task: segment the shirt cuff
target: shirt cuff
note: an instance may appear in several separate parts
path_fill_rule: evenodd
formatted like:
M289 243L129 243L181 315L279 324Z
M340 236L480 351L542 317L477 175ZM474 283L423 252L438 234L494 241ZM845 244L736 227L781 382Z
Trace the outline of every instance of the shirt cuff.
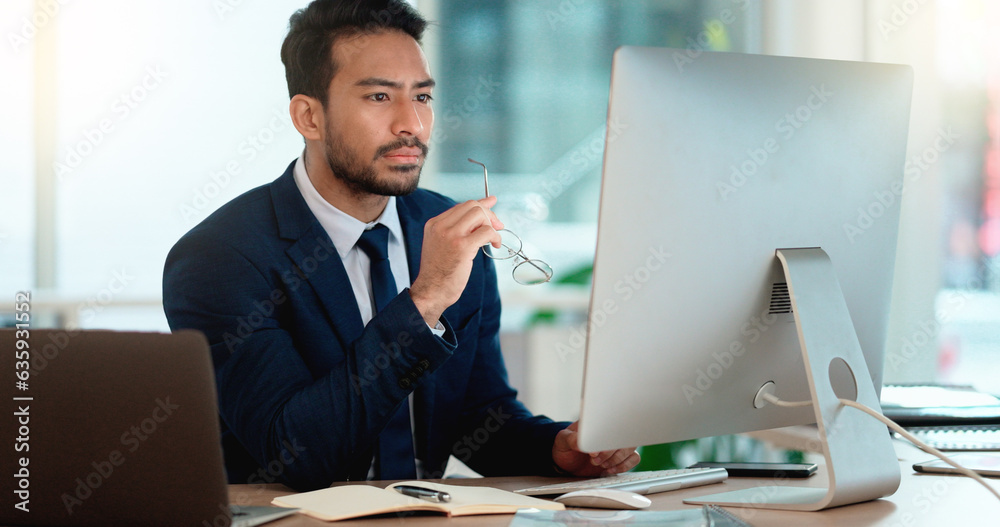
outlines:
M437 337L442 337L446 331L446 329L439 319L436 324L436 326L432 327L428 324L428 327L433 334Z

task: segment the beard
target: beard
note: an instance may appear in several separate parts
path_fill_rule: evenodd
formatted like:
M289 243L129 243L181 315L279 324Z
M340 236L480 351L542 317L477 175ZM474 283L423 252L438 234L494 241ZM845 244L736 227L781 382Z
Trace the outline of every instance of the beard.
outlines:
M343 182L355 195L405 196L417 190L422 164L400 165L390 167L388 171L410 176L404 179L393 177L381 177L374 163L385 154L400 147L418 147L425 159L428 152L428 146L415 137L401 138L379 147L371 160L366 163L358 152L354 151L338 136L333 134L328 122L326 135L328 139L325 145L325 152L328 164L334 176Z

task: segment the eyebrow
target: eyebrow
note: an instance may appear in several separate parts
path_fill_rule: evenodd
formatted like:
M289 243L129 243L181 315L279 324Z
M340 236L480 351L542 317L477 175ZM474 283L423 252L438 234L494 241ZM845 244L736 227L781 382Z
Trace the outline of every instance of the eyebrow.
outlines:
M363 87L376 86L381 86L396 89L402 89L405 87L402 83L383 78L375 77L369 77L359 81L354 85ZM414 89L418 89L434 87L437 83L432 79L428 79L414 83L412 87Z

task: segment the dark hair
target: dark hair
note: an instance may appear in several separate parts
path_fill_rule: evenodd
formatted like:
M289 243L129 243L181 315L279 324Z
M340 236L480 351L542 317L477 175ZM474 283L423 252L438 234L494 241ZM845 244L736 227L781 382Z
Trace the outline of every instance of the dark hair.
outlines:
M316 98L325 106L327 101L327 89L338 67L332 60L332 47L337 38L362 34L372 34L390 30L400 30L411 36L419 43L427 23L423 17L403 0L315 0L306 7L295 12L289 20L289 31L281 47L281 59L284 65L290 98L300 94Z

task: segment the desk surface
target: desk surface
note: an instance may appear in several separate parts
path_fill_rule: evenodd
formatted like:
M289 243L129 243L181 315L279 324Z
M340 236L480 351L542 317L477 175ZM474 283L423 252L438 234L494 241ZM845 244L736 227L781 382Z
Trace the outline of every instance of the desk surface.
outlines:
M1000 515L1000 503L989 492L974 481L966 477L916 474L912 469L912 464L933 457L905 444L898 442L896 448L902 472L900 488L891 496L878 500L816 512L797 512L739 508L726 509L755 526L807 525L814 526L862 526L877 525L906 527L914 526L987 525ZM489 515L452 518L425 515L407 517L387 516L336 522L324 522L301 515L296 515L267 525L277 527L314 526L357 526L446 524L453 526L507 526L512 519L512 515ZM772 485L803 486L824 486L826 479L822 466L819 474L808 479L776 481L765 478L730 478L724 483L650 495L653 504L650 510L675 510L695 507L681 502L686 498L752 487ZM286 486L272 485L230 485L229 490L231 503L243 505L268 505L274 497L293 493ZM446 484L488 486L509 490L560 481L552 478L532 477L513 477L509 478L449 479ZM392 482L370 482L370 484L382 487ZM989 483L1000 489L1000 482L992 478Z

